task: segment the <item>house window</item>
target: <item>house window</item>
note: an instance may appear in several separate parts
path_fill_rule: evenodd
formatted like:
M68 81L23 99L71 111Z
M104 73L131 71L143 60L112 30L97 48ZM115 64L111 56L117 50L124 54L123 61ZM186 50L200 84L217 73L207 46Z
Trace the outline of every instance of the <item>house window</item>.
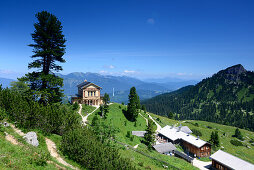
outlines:
M207 147L206 145L206 149L209 149L208 145Z

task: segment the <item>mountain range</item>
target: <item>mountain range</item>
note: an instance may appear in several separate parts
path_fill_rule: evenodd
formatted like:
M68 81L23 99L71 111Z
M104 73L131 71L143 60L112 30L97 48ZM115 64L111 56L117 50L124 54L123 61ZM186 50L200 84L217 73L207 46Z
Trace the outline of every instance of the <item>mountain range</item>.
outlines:
M161 94L175 90L180 87L182 87L196 82L194 81L181 81L175 82L165 83L161 83L144 81L134 78L126 76L119 76L103 75L96 73L91 73L89 72L85 73L79 72L76 72L65 75L57 74L64 79L64 85L63 87L65 95L69 97L75 95L77 92L77 85L82 82L86 79L87 81L92 82L102 87L102 94L107 93L110 95L111 101L120 103L122 102L126 103L128 100L129 91L131 87L135 86L141 100L150 98L155 96ZM113 87L114 89L114 97L113 94Z
M139 95L141 100L147 99L155 96L161 94L175 90L184 86L197 83L198 82L193 80L187 81L179 79L169 79L169 78L156 82L156 79L152 79L143 81L138 79L126 76L119 76L103 75L96 73L92 73L88 72L86 73L78 72L74 72L66 75L60 74L56 74L64 79L64 87L63 85L64 94L69 98L77 93L77 85L86 80L94 83L102 87L102 94L107 93L110 95L111 101L120 103L122 102L127 103L128 99L129 91L131 87L135 86ZM10 82L15 80L3 78L0 78L0 84L2 84L3 88L10 86ZM114 89L114 97L113 94L113 87Z
M3 88L9 87L11 82L16 80L5 78L0 78L0 84L2 85L2 89Z
M224 124L231 125L243 128L254 130L254 72L246 70L242 65L239 64L220 71L212 76L203 80L194 86L187 86L176 91L169 93L162 94L142 102L142 104L145 104L148 111L161 115L165 115L169 116L173 113L176 119L193 119L209 121Z

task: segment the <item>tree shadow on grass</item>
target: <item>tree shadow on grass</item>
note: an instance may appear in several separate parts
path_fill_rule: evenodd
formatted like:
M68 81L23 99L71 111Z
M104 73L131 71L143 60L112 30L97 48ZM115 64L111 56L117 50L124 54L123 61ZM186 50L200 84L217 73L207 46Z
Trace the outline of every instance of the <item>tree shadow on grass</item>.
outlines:
M132 119L128 113L127 110L123 109L122 108L122 112L128 121L134 122L135 120Z

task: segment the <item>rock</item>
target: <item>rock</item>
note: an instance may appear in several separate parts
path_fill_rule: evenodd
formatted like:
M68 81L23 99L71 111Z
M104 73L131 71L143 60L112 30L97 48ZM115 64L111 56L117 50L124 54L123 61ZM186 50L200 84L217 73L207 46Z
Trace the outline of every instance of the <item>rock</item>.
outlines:
M34 132L29 132L23 137L26 141L26 142L32 145L37 147L39 144L38 140L37 139L37 134Z
M5 122L2 124L6 127L9 127L10 126L9 123Z

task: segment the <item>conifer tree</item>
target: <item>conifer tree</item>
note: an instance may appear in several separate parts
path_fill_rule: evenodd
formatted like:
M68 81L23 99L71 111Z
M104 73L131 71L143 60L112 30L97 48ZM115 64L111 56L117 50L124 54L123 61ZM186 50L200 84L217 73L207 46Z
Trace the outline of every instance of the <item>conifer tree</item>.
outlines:
M107 118L107 114L109 111L109 105L110 99L108 94L106 93L105 92L103 99L104 104L103 107L103 113L104 111L103 118L106 119Z
M235 131L234 137L235 137L241 140L243 139L242 135L238 127Z
M137 117L138 117L137 102L138 98L137 97L136 88L134 87L133 86L130 90L129 98L129 102L127 108L127 116L128 114L127 118L131 121L136 121Z
M217 147L221 146L220 145L219 137L218 132L217 130L214 135L214 145Z
M36 14L36 18L38 19L38 22L34 24L35 30L32 36L34 43L28 46L33 47L33 55L31 56L34 60L33 62L29 63L28 68L31 69L38 69L28 74L20 80L24 80L28 82L32 92L41 102L45 104L59 102L63 96L62 90L59 89L63 86L63 79L55 75L54 72L55 70L57 72L63 70L61 66L56 63L57 62L64 63L65 61L63 57L65 50L65 43L66 41L62 32L62 26L61 22L57 18L57 17L47 11L43 11Z
M144 112L145 113L146 113L146 109L145 105L142 105L142 109Z
M154 135L156 128L155 124L154 123L150 118L148 121L148 123L145 136L144 135L145 142L148 147L148 149L151 149L153 144L154 144L155 139L155 135Z

